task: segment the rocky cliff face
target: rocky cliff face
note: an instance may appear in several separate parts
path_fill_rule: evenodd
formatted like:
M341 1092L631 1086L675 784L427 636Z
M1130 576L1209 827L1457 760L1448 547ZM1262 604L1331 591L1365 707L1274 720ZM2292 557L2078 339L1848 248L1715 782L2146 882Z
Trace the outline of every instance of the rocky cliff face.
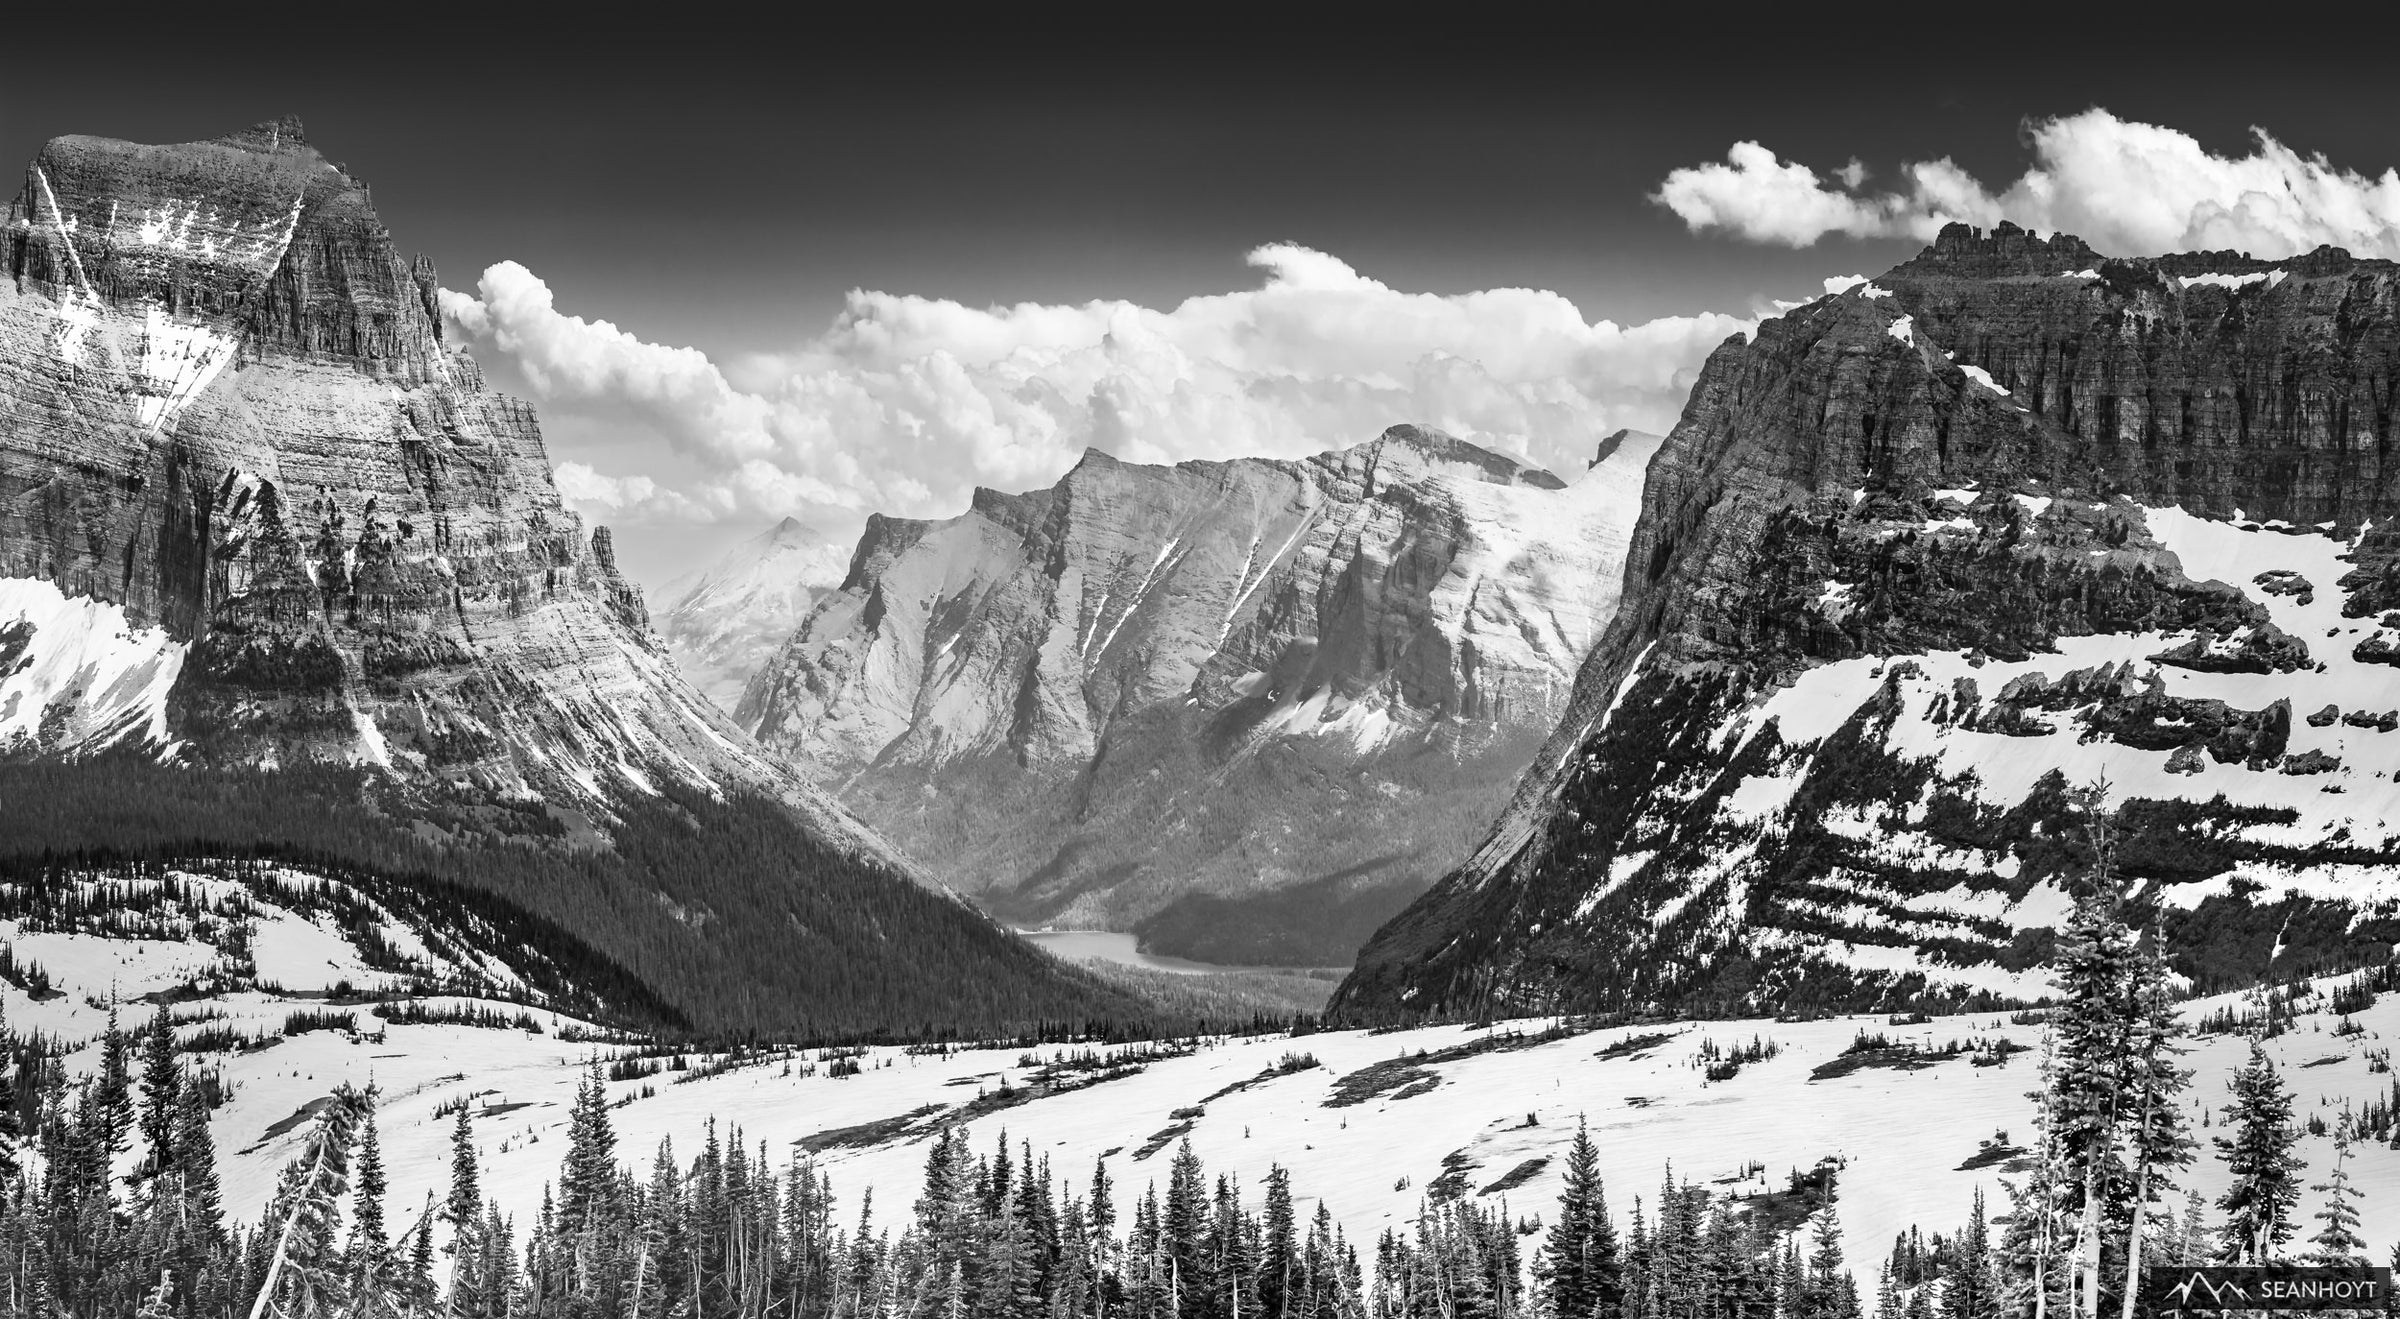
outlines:
M2385 520L2400 502L2391 448L2400 337L2400 269L2328 249L2273 264L2226 252L2126 261L2003 225L1989 235L1955 225L1916 260L1721 347L1652 466L1617 617L1580 676L1570 710L1476 855L1378 934L1335 1004L1350 1019L1540 1009L1880 1003L2038 994L2036 967L2089 856L2073 786L2104 778L2123 840L2120 858L2196 986L2221 986L2370 954L2400 936L2399 788L2400 627Z
M1583 654L1609 618L1640 471L1657 438L1631 435L1574 485L1443 434L1402 426L1369 443L1307 460L1132 466L1095 451L1055 487L1017 495L979 491L968 514L941 523L872 519L840 590L825 598L741 701L739 719L937 871L1018 920L1143 930L1160 949L1243 961L1343 961L1365 931L1461 855L1559 713Z
M589 531L560 503L530 409L486 390L472 361L443 347L431 266L401 260L358 183L324 160L289 120L212 141L165 146L62 137L40 153L0 230L0 602L16 670L0 682L0 734L18 754L87 751L140 738L189 763L368 762L410 779L600 810L611 791L648 789L657 777L768 788L807 802L676 674L650 630L641 597L616 573L606 531ZM866 837L816 803L825 824Z
M746 684L771 661L804 619L817 597L840 586L848 570L849 548L794 518L786 518L774 528L735 547L707 568L670 582L662 592L671 603L658 615L657 628L678 666L709 699L728 712L734 709Z

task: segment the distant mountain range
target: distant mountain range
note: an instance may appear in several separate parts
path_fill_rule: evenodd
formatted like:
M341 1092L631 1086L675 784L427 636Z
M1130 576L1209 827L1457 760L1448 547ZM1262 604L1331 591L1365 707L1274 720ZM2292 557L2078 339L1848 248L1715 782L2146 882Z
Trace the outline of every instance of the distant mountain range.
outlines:
M370 888L465 889L608 984L586 996L669 1028L850 1037L1151 1021L1161 1000L1043 956L998 923L1132 931L1154 952L1268 966L1358 964L1331 1008L1347 1024L1536 1013L1989 1006L2034 997L2056 923L2094 863L2084 785L2105 782L2117 865L2195 992L2381 959L2400 928L2400 475L2389 463L2400 366L2400 267L2328 249L2274 263L2231 252L2109 260L2074 238L1952 226L1918 258L1721 345L1671 435L1610 434L1575 480L1414 425L1306 459L1131 465L1094 450L1048 489L980 492L954 519L871 518L853 546L787 520L675 587L661 626L554 484L535 417L444 341L430 264L402 259L355 182L284 121L174 147L70 136L43 149L0 230L0 800L0 863L62 853L101 867L272 854Z
M1093 451L1055 486L1018 495L979 490L969 513L936 523L873 517L838 591L825 595L740 700L741 723L948 882L1016 922L1137 930L1154 950L1218 961L1344 965L1367 934L1465 854L1560 713L1583 655L1612 615L1642 469L1658 438L1623 433L1575 484L1437 431L1400 426L1367 443L1297 462L1254 460L1139 467Z

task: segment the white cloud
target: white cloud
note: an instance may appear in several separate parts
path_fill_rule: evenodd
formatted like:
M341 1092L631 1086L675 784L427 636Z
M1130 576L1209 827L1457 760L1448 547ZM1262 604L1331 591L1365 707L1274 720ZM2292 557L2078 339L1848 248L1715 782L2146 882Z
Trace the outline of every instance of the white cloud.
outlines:
M1556 292L1509 288L1445 296L1394 290L1322 251L1276 243L1249 254L1266 276L1260 288L1190 299L1164 312L1121 301L977 308L939 299L855 290L828 331L787 356L744 358L738 386L702 352L646 343L607 322L560 314L546 284L514 261L486 269L473 296L444 290L443 311L464 340L513 361L540 401L634 413L672 445L681 475L668 487L644 475L609 477L574 462L560 467L561 492L595 510L626 519L878 511L933 517L961 511L973 485L1026 489L1057 479L1088 445L1140 463L1257 455L1296 457L1365 440L1398 421L1433 424L1566 472L1580 471L1596 438L1622 425L1661 431L1672 423L1707 352L1754 322L1726 315L1673 316L1630 327L1586 319Z
M2153 255L2178 250L2237 249L2262 257L2288 257L2330 243L2364 256L2400 257L2400 171L2372 177L2293 150L2258 128L2249 155L2216 156L2186 133L2093 110L2028 124L2034 163L2018 180L1995 193L1947 158L1902 166L1903 187L1872 193L1858 191L1866 176L1855 160L1828 179L1753 142L1736 143L1724 160L1671 171L1654 196L1696 231L1720 228L1750 241L1804 248L1831 234L1928 240L1950 220L1989 225L2005 217L2034 230L2071 232L2111 255Z

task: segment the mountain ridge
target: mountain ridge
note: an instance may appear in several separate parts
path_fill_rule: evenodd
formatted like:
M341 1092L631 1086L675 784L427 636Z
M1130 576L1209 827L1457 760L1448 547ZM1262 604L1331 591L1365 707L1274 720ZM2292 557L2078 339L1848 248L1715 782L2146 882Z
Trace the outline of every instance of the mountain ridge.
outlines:
M1131 926L1165 952L1286 965L1338 962L1407 885L1429 878L1419 852L1455 855L1463 834L1516 772L1612 600L1611 561L1652 436L1577 483L1430 428L1398 426L1366 442L1306 459L1136 465L1090 449L1055 486L1018 494L978 489L964 516L934 521L870 517L841 589L825 597L736 709L742 723L958 885L1015 921ZM1296 885L1332 916L1286 921ZM969 804L935 814L934 799Z
M2279 263L2220 253L2120 261L2004 224L1988 234L1954 225L1917 259L1720 346L1654 464L1627 562L1624 605L1578 678L1572 707L1473 857L1378 934L1332 1008L1342 1021L1597 1007L1779 1005L2018 997L2048 929L2040 908L2079 872L2072 787L2101 772L2117 782L2135 870L2190 982L2216 985L2359 956L2390 923L2389 841L2355 849L2375 802L2318 790L2384 793L2390 749L2332 717L2295 719L2327 703L2313 666L2338 634L2347 709L2394 696L2372 659L2385 633L2357 622L2379 609L2389 552L2359 525L2400 503L2384 451L2400 325L2395 267L2328 249ZM2334 857L2372 869L2281 903L2248 900L2296 863ZM2255 812L2283 812L2332 841L2312 852Z

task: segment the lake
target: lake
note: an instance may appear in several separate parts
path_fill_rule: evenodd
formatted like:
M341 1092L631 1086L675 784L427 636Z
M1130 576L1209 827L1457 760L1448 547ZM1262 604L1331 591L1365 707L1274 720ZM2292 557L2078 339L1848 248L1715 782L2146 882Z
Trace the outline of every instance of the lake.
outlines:
M1098 959L1154 970L1182 974L1213 974L1248 969L1148 954L1139 951L1137 937L1130 933L1088 930L1054 931L1017 929L1016 933L1055 956L1071 961Z

